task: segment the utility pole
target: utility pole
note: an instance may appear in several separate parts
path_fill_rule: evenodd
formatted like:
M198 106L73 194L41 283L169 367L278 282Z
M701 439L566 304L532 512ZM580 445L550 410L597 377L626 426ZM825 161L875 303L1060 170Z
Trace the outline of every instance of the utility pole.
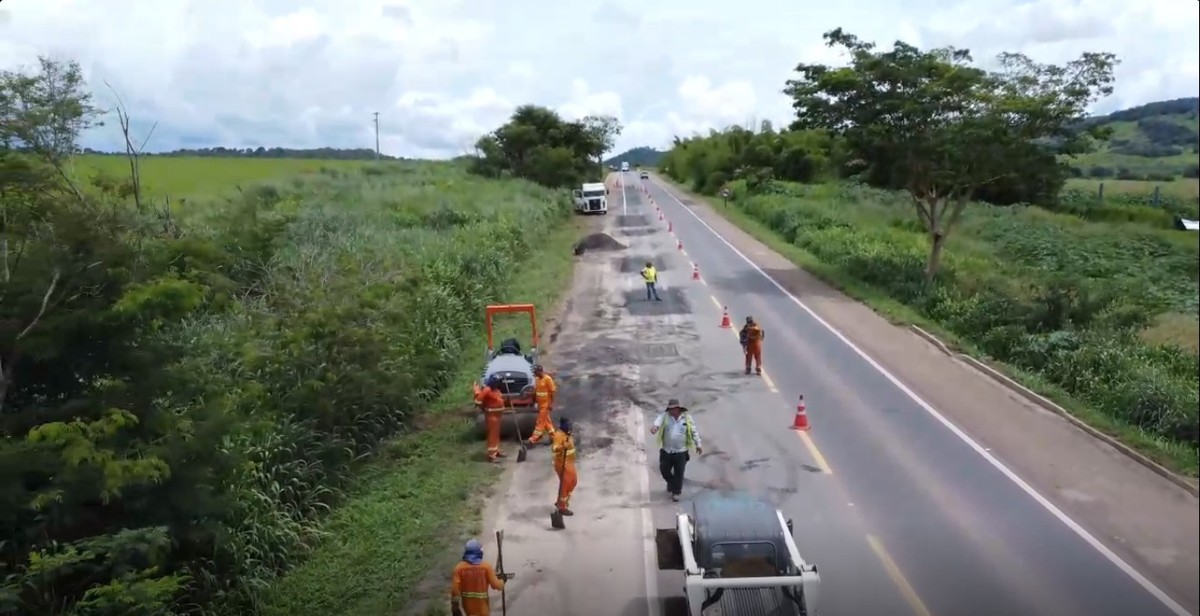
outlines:
M374 112L375 141L375 158L377 162L380 157L379 132L379 112Z

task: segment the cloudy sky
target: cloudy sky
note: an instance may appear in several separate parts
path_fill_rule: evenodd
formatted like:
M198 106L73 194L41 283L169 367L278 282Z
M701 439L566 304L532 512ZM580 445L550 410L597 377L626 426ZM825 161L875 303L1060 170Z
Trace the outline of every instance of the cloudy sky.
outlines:
M790 109L779 91L798 61L839 62L821 43L820 33L839 26L881 44L900 39L922 46L951 44L970 48L979 59L1003 50L1024 52L1041 61L1066 62L1084 51L1112 51L1121 57L1116 93L1097 107L1097 113L1157 100L1197 95L1200 90L1200 4L1195 0L847 0L817 3L789 0L271 0L0 0L0 68L28 68L39 54L79 60L104 107L113 99L101 80L107 80L125 100L136 121L160 123L147 150L210 146L373 147L372 112L380 112L382 150L392 155L447 158L467 151L478 136L502 123L516 105L530 102L552 107L572 118L591 113L614 114L626 127L616 150L642 145L665 146L673 136L766 118L786 123ZM116 150L120 137L111 126L86 135L85 146Z

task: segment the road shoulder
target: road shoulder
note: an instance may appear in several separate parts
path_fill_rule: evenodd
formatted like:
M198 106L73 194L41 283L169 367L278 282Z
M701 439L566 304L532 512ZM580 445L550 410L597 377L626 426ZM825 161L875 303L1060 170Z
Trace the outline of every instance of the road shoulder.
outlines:
M1060 417L1037 406L969 365L949 356L905 327L895 326L863 304L854 301L797 266L733 224L701 198L689 194L661 177L654 180L759 267L963 430L1086 529L1195 612L1200 601L1200 523L1200 505L1195 496Z

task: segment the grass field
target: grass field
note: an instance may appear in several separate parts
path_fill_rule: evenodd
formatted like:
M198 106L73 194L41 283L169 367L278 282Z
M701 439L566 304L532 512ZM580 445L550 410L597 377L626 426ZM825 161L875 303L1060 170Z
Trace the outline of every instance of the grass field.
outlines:
M1200 393L1196 349L1200 331L1200 247L1193 234L1124 223L1091 222L1034 208L970 207L958 229L951 235L938 290L926 292L920 278L928 245L902 197L882 191L839 185L782 185L782 194L743 197L715 210L786 257L893 320L920 324L977 357L986 357L1030 387L1058 401L1082 419L1186 474L1197 475L1197 448L1194 433ZM744 186L734 183L735 194L745 195Z
M161 571L149 572L158 600L198 605L202 614L393 614L408 604L431 571L443 582L497 469L482 462L483 443L470 438L470 380L481 369L484 307L508 301L535 303L544 322L569 286L572 244L583 230L566 193L518 180L488 180L468 173L465 164L404 161L383 163L185 158L161 158L143 167L144 183L160 194L196 196L175 234L153 224L130 225L129 244L110 248L138 266L112 270L119 307L87 318L144 317L145 328L112 335L139 353L161 353L162 363L132 362L141 372L121 376L146 387L137 400L122 402L153 431L153 445L143 443L134 427L120 433L139 454L158 451L172 478L111 499L110 509L120 510L113 525L70 529L89 541L120 542L117 532L148 520L176 520L158 530L169 549ZM66 613L71 604L54 593L54 579L30 578L32 613ZM56 511L66 519L91 519L90 480ZM75 173L120 172L119 158L75 160ZM527 326L514 319L501 323L497 335L528 340ZM114 599L139 604L148 600L115 581ZM214 552L191 538L220 537ZM48 551L53 536L29 548ZM103 235L105 247L125 239ZM182 582L175 571L193 574Z
M1103 184L1105 195L1153 195L1155 187L1159 187L1161 195L1184 199L1196 200L1200 195L1200 180L1192 178L1178 178L1170 182L1156 182L1125 180L1072 178L1067 181L1066 189L1082 190L1098 194L1099 188Z
M237 158L148 156L140 159L139 165L144 190L153 195L169 195L175 198L203 195L212 196L235 192L238 186L257 181L278 179L318 171L323 168L334 169L347 169L367 165L364 161L331 160ZM72 160L72 170L76 176L85 181L100 173L126 179L129 174L129 161L123 156L83 155Z

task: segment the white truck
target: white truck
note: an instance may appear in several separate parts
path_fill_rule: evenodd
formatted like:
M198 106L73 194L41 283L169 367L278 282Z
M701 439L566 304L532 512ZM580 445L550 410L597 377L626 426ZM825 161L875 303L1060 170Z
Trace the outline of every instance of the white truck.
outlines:
M628 162L627 161L621 163L621 171L623 172L627 172L630 170L630 166Z
M707 493L698 497L692 506L692 512L677 514L676 528L655 530L659 570L681 570L684 574L684 601L688 616L815 616L820 580L816 566L803 561L792 535L792 522L785 519L780 511L748 495Z
M608 190L603 183L583 183L580 189L573 191L575 207L577 212L585 214L607 214L608 208L607 200Z

